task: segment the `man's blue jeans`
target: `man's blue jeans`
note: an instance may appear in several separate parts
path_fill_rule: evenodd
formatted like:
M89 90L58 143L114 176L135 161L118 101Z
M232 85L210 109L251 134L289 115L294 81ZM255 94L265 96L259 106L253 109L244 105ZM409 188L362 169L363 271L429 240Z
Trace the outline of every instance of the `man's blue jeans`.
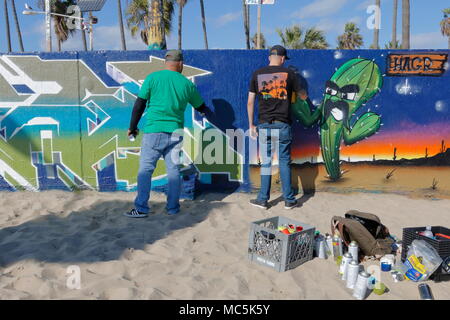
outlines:
M270 193L272 174L271 170L272 158L274 151L277 151L279 164L279 169L284 200L288 202L294 202L295 199L291 184L291 170L290 166L291 162L292 129L290 125L285 123L274 123L270 124L266 123L258 125L258 137L260 150L261 164L261 188L259 193L257 199L261 201L268 201L270 198Z
M182 144L182 136L169 133L146 133L143 137L141 149L140 163L137 181L137 196L135 200L135 208L140 212L145 213L149 213L150 209L148 203L150 195L152 175L156 167L157 161L163 156L165 161L167 173L168 185L167 204L166 208L169 213L174 214L179 212L180 208L179 202L181 187L181 182L179 169L180 155Z

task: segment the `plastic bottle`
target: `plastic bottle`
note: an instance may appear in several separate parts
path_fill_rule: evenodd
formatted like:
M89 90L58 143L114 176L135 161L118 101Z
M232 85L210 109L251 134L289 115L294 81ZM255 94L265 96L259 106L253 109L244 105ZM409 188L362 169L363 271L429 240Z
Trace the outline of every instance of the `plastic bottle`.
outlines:
M431 230L431 226L427 226L425 231L423 232L423 236L425 236L429 238L433 238L434 236Z

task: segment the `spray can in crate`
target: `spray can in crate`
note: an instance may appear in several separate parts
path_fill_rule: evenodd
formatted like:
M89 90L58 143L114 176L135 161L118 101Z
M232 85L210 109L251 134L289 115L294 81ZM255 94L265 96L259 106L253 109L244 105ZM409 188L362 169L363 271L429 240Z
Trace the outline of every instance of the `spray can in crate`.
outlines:
M348 252L352 255L353 260L359 262L359 249L358 244L354 241L353 241L349 244L348 248Z
M358 274L358 275L356 283L354 287L353 296L354 297L359 300L363 300L366 298L368 290L368 281L371 275L364 271L363 271Z
M353 290L358 277L360 267L357 261L353 260L349 263L347 271L346 287Z
M352 260L352 258L351 254L347 252L348 253L345 253L342 259L339 270L339 274L342 275L342 280L346 280L347 278L347 272L349 264Z
M326 249L327 257L333 257L333 237L331 235L327 234L326 239Z

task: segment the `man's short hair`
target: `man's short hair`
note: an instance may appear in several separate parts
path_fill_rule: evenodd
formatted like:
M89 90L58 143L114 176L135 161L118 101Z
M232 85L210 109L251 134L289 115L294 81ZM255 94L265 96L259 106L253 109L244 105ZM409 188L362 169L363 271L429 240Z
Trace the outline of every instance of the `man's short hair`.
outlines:
M171 61L178 62L183 61L183 55L181 50L169 50L165 55L165 60L167 61Z

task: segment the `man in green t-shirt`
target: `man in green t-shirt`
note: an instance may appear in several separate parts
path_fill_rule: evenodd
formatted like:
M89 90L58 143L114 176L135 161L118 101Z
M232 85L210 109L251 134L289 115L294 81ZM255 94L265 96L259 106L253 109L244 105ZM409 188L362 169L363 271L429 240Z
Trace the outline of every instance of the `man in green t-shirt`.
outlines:
M135 218L147 217L150 211L148 203L150 197L151 183L152 176L158 160L163 156L166 164L168 183L167 204L166 208L168 214L177 214L180 210L179 200L181 188L181 183L179 169L179 156L182 144L182 131L184 127L184 115L187 103L203 114L207 109L197 89L193 83L181 74L183 69L183 56L181 51L177 50L167 51L165 58L165 70L152 73L145 80L141 88L134 106L128 132L129 137L135 137L139 132L137 125L147 107L140 159L140 163L137 181L137 196L134 203L135 207L124 215Z

